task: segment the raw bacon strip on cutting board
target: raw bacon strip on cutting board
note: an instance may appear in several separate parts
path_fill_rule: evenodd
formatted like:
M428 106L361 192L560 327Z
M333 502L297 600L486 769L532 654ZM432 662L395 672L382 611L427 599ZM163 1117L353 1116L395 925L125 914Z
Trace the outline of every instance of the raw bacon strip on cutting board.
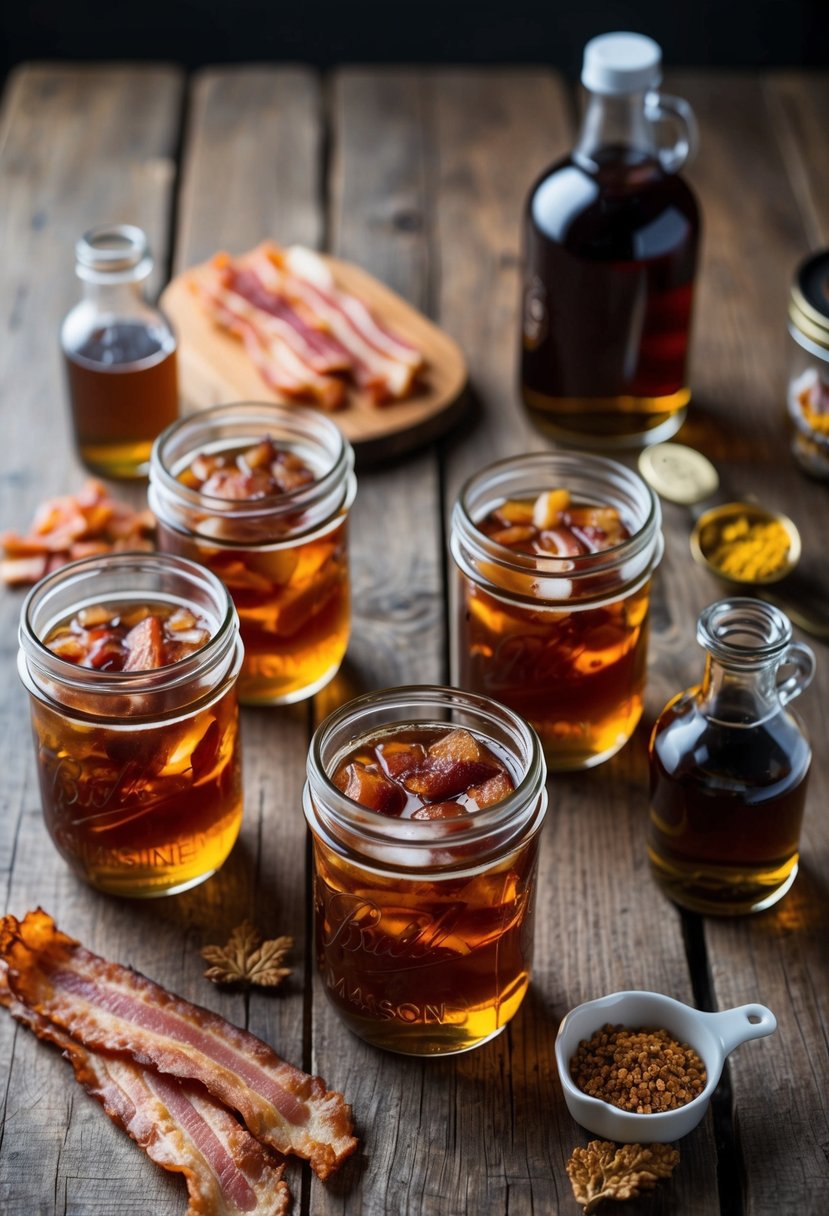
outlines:
M205 1009L181 999L133 970L100 958L57 929L53 920L40 908L19 922L11 915L0 921L0 960L7 962L10 990L19 1001L62 1028L89 1049L127 1053L138 1063L181 1078L200 1081L214 1096L238 1111L251 1133L280 1152L297 1154L309 1160L318 1176L326 1179L356 1148L350 1109L340 1093L327 1091L323 1082L287 1064L266 1043Z
M13 1017L36 1035L61 1049L72 1065L77 1081L100 1102L107 1114L163 1169L184 1175L189 1199L186 1216L285 1216L290 1206L290 1192L282 1177L285 1166L197 1082L182 1082L141 1067L128 1058L89 1051L64 1031L17 1000L8 987L5 965L0 964L0 1003L8 1008Z

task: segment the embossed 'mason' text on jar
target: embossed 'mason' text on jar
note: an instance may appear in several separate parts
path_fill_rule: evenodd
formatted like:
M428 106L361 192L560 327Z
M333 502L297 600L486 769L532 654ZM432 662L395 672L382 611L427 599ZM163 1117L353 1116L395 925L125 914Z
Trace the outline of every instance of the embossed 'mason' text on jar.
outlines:
M41 580L30 593L21 610L19 673L30 696L32 724L44 821L55 846L76 873L99 890L130 897L149 897L182 891L208 878L225 861L237 837L242 819L241 763L235 686L242 658L237 616L225 587L208 571L186 560L165 555L128 553L85 559L62 568ZM184 626L161 661L107 670L106 646L117 652L119 623L135 618L139 637L150 616L155 620L156 639L162 617ZM68 654L74 640L87 647L86 662L62 657L51 646ZM147 639L134 656L149 655ZM187 628L197 620L205 629Z
M245 656L239 680L239 700L246 704L267 705L286 704L310 697L334 677L344 657L350 632L350 590L347 533L348 514L356 492L353 449L332 420L310 407L252 402L216 406L182 418L161 435L153 448L148 501L158 520L159 548L203 563L224 582L238 611ZM268 467L250 466L266 450L277 458L270 467L289 471L280 488L267 475ZM219 488L216 476L192 478L201 465L213 466L227 483Z
M313 835L316 955L327 994L348 1028L371 1044L404 1054L426 1056L463 1052L497 1035L519 1008L530 982L538 834L546 812L545 766L537 735L515 714L487 699L447 688L424 686L385 690L358 698L332 714L316 731L309 753L303 808ZM419 817L406 818L394 810L382 814L350 798L331 780L344 761L378 744L403 749L423 747L419 741L449 734L472 740L509 775L505 796L478 809L434 802L422 807Z
M572 452L522 455L493 464L472 477L462 489L452 514L451 551L458 573L453 649L453 681L459 687L491 696L526 718L539 733L549 768L556 770L584 769L610 758L630 738L643 710L651 579L663 552L659 501L638 474L612 460L592 454ZM542 496L569 504L535 531L541 539L528 552L510 543L522 525L511 526L508 519L533 518L534 506ZM578 511L582 518L611 519L609 535L593 525L572 524ZM486 522L503 509L508 521L503 531L487 535Z

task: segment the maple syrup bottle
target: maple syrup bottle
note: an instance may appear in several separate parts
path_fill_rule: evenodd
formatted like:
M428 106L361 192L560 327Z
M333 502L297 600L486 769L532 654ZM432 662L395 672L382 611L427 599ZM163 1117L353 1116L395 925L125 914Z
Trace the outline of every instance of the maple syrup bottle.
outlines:
M588 98L580 134L572 154L544 173L530 191L525 218L521 366L521 394L533 420L554 437L590 446L634 446L664 440L680 427L690 395L687 356L700 224L698 207L691 190L676 172L694 150L696 127L688 103L653 92L661 78L661 50L650 38L629 32L596 37L586 45L582 78ZM658 142L658 132L670 124L679 130L677 141L668 149Z

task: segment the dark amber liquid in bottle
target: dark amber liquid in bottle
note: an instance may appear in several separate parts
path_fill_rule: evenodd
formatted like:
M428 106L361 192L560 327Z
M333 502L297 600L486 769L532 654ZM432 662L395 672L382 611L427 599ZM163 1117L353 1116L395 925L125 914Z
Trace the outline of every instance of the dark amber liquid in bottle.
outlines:
M175 343L169 332L133 322L123 321L99 327L90 333L76 350L64 350L72 417L78 451L87 467L106 476L130 477L146 475L153 440L178 415L178 391Z
M544 174L530 193L525 223L525 263L521 371L522 397L536 423L555 434L587 442L609 443L666 437L679 427L689 397L687 357L700 216L692 191L679 176L666 174L656 159L619 148L603 148L590 170L569 157Z
M691 694L684 694L665 709L656 726L651 744L651 803L648 856L658 882L673 901L697 911L728 914L751 912L769 905L782 896L796 876L800 832L810 758L810 749L794 718L785 711L745 728L703 716Z

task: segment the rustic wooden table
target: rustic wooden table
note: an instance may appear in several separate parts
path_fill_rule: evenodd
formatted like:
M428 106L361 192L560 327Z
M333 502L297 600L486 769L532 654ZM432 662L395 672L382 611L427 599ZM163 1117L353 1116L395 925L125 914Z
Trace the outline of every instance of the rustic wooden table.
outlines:
M494 457L545 446L520 416L515 387L519 219L523 196L534 175L569 145L574 99L560 80L543 70L344 70L324 79L307 70L273 67L209 70L188 79L172 66L44 66L19 69L6 86L0 136L1 524L22 527L43 495L78 487L82 474L71 452L56 336L59 320L75 298L72 243L92 223L126 219L148 230L163 278L224 247L240 251L267 235L329 249L366 267L436 319L464 348L471 372L475 413L460 434L391 467L361 474L353 522L354 629L344 673L315 702L286 711L245 712L246 819L240 842L221 874L186 895L144 904L100 897L72 877L49 843L41 819L25 697L14 672L19 594L0 596L3 807L0 849L4 909L19 915L40 903L83 942L247 1026L346 1095L353 1105L363 1150L325 1187L298 1165L289 1169L296 1213L360 1215L576 1213L564 1167L572 1147L589 1139L565 1112L551 1051L558 1022L569 1006L621 987L653 988L712 1009L760 999L779 1016L779 1032L736 1053L711 1114L685 1142L675 1178L628 1212L825 1213L829 1208L829 898L829 761L826 756L829 654L818 644L818 681L801 703L816 746L800 876L778 908L749 920L717 921L681 915L659 895L648 875L644 850L647 727L668 696L697 679L703 657L692 641L695 616L721 589L689 561L685 513L665 506L666 553L655 591L646 720L622 754L588 775L554 779L543 841L534 982L526 1002L503 1036L455 1060L418 1062L372 1051L344 1030L313 973L309 947L308 843L299 801L308 736L322 713L357 689L447 679L445 518L461 479ZM753 493L795 517L803 532L806 570L819 577L826 562L827 489L800 476L788 456L784 412L786 298L792 270L807 250L829 243L829 81L827 77L681 74L668 83L693 103L701 124L701 152L691 172L705 214L705 251L696 312L692 412L681 437L714 458L736 495ZM2 1016L0 1023L0 1210L9 1216L180 1213L184 1186L152 1165L77 1087L60 1057ZM273 997L225 995L204 981L198 951L249 914L266 930L294 934L294 972L285 991Z

